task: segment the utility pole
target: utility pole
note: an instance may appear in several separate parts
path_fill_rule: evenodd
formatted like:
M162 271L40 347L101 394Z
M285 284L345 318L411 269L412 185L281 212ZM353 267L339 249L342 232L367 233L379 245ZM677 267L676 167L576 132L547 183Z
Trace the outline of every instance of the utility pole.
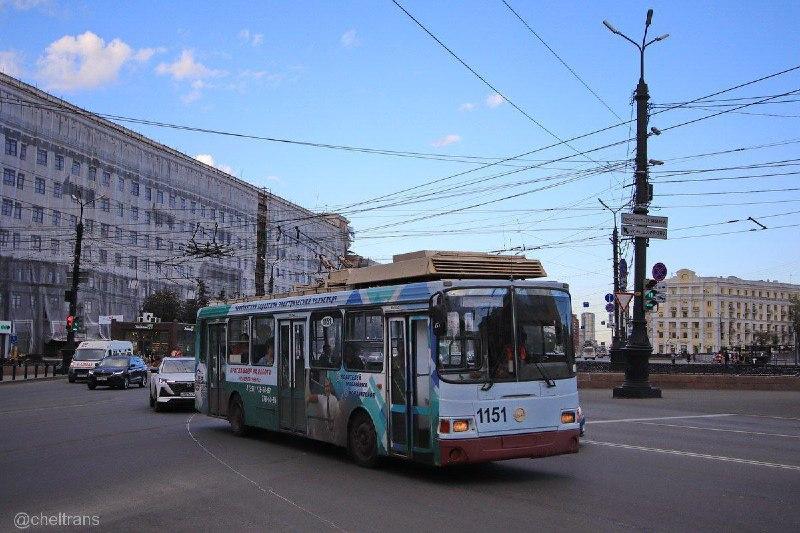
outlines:
M652 347L648 339L644 306L644 289L646 270L646 251L648 243L645 237L634 237L634 244L634 304L631 334L624 349L625 361L625 378L622 386L614 388L613 393L614 398L661 398L661 390L650 385L649 380L649 359L652 353ZM634 214L647 215L651 189L648 183L648 165L647 152L648 130L647 131L649 90L644 78L644 51L650 44L668 38L668 33L647 41L647 32L652 21L653 10L649 9L647 13L644 35L640 44L623 34L607 21L602 22L611 32L622 37L636 46L640 54L640 77L634 94L637 107L637 129Z
M611 239L613 251L613 272L614 312L614 324L612 341L610 349L610 360L613 362L620 359L620 350L622 347L622 337L621 333L622 327L622 313L616 295L620 290L619 283L620 279L619 266L619 252L617 220L617 213L622 209L621 207L615 210L609 207L603 200L598 198L601 205L612 213L614 221L614 225Z
M80 274L80 269L81 251L83 231L83 215L85 205L92 203L104 196L86 202L82 202L79 197L73 194L72 199L80 206L80 212L76 228L76 237L74 249L74 258L73 262L71 286L68 294L69 308L69 316L75 317L77 310L77 298ZM75 343L75 331L73 327L68 326L65 350L62 351L62 371L66 373L76 348Z

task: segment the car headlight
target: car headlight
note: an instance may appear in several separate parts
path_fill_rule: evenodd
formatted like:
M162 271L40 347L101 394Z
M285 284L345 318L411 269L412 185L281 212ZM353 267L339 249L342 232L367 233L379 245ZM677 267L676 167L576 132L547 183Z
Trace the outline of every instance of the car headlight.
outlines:
M118 372L113 372L113 375L121 375L125 372L123 371L116 371Z
M88 373L88 375L94 375L94 371L93 370L89 370Z

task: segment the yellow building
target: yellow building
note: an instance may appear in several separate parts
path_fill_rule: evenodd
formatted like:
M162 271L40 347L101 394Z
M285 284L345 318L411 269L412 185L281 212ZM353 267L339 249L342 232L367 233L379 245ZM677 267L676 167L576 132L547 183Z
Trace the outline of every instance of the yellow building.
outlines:
M680 353L685 350L690 353L714 353L725 347L743 347L758 343L764 336L773 344L788 345L793 343L793 334L789 318L790 296L800 297L800 285L768 281L744 280L734 276L722 277L702 277L688 269L681 269L672 277L665 280L658 285L658 289L666 294L666 302L659 305L657 310L650 311L647 318L650 338L654 354Z

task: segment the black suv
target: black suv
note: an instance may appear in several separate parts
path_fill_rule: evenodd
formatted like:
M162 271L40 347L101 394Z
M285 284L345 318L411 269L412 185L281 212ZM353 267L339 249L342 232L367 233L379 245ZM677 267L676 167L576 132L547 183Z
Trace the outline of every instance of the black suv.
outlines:
M105 385L122 389L128 388L131 384L136 383L140 387L144 387L147 383L147 378L148 368L140 357L134 356L117 355L104 358L97 367L89 371L87 377L88 381L87 384L88 388L93 390L99 385Z

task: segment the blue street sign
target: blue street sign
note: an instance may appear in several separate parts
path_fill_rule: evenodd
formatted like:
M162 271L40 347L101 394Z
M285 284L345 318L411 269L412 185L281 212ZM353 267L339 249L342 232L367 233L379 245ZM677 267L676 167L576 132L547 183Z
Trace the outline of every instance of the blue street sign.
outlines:
M9 336L9 340L11 345L15 345L17 344L18 338L16 334L12 334Z
M662 281L666 278L667 272L667 267L663 263L659 262L654 264L652 268L652 275L654 280L658 281Z
M614 301L614 295L610 293L607 293L605 296L605 301L608 303L613 303Z
M614 311L614 307L613 303L608 303L605 308L608 313L609 311L609 313Z
M590 306L589 302L583 302L583 307L586 308L590 307Z

